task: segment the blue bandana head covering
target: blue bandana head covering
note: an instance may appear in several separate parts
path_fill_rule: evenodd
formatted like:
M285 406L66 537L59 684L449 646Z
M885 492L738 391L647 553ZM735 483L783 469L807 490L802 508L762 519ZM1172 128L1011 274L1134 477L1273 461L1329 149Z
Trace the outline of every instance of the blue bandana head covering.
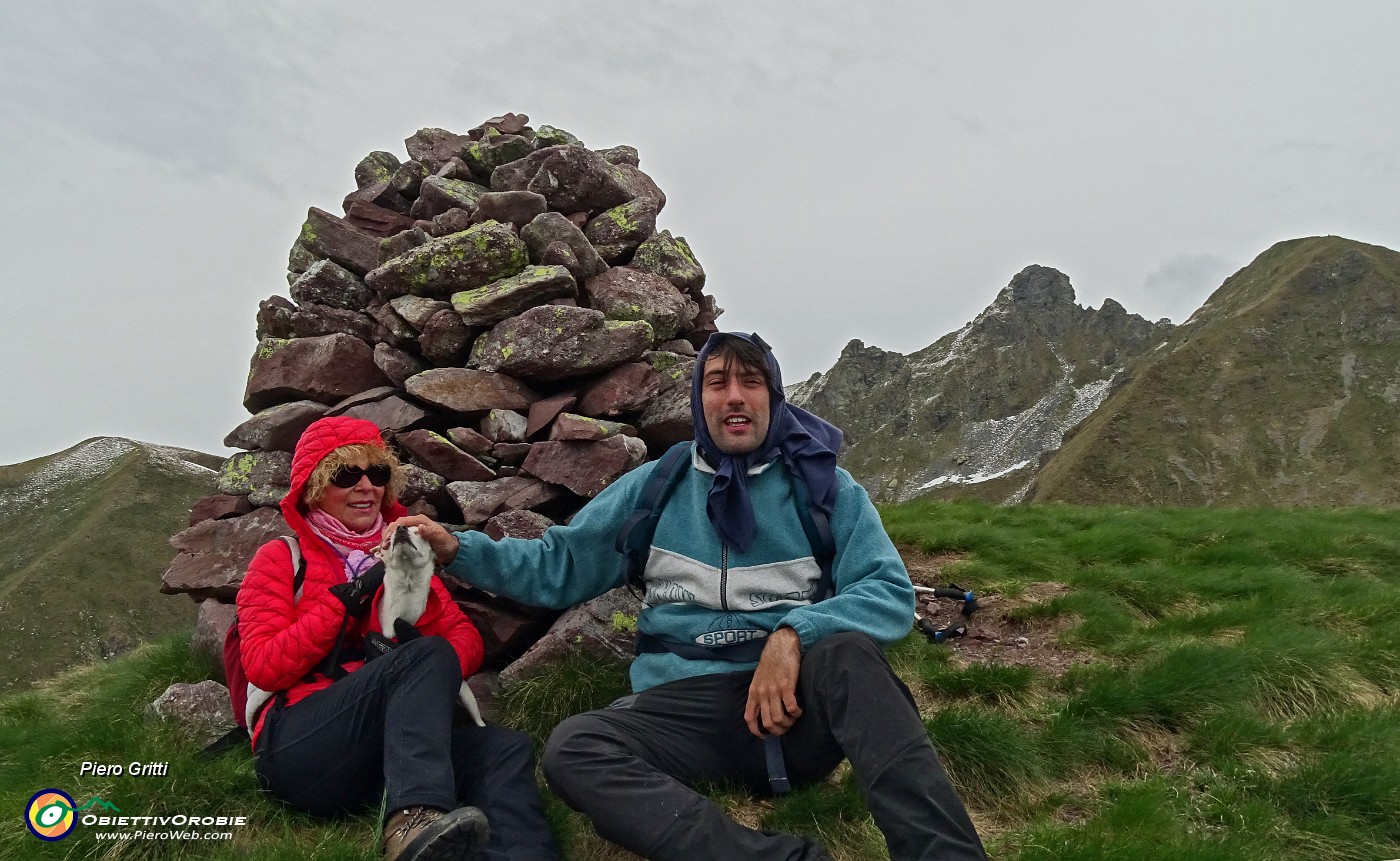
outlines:
M755 534L755 518L747 484L749 468L781 458L796 478L806 484L810 506L830 516L833 511L838 488L835 471L837 454L841 447L842 433L838 428L807 411L787 403L783 392L780 368L768 345L757 334L713 333L698 354L691 389L691 406L697 444L702 455L717 471L707 498L707 516L723 542L743 552L747 551ZM706 360L721 343L730 338L742 340L762 350L766 364L769 389L769 424L766 437L754 451L742 454L726 454L719 449L709 432L703 411L702 384Z

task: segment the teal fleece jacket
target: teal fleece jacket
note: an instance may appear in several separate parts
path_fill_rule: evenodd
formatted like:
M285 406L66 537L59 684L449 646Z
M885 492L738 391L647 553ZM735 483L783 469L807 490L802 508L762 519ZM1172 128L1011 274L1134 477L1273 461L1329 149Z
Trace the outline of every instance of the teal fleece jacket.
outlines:
M638 622L639 630L668 639L711 646L767 637L777 626L791 626L800 637L804 652L827 636L846 631L864 632L885 646L899 640L912 628L915 595L907 572L864 489L844 469L837 469L839 489L831 523L836 549L833 565L834 596L811 603L821 573L800 521L792 491L793 476L780 460L751 469L748 479L759 531L747 553L724 546L706 517L705 505L714 470L693 454L691 466L667 500L657 526L645 571L644 607ZM445 573L484 589L530 605L559 608L573 606L623 584L622 558L613 545L620 526L634 508L654 461L628 473L587 503L567 526L552 526L541 539L492 539L478 531L457 533L460 548ZM688 659L669 653L639 655L630 667L633 691L696 675L752 670L757 664Z

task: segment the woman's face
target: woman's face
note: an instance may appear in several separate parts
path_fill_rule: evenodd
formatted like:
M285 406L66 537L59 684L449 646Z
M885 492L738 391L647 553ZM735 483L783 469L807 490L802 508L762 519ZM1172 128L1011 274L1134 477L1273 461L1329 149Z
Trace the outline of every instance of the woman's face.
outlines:
M386 488L372 485L368 476L362 475L357 483L349 488L341 488L332 483L327 486L321 497L318 507L338 520L353 531L362 532L373 525L381 509ZM353 461L349 465L365 468L370 464L362 457Z

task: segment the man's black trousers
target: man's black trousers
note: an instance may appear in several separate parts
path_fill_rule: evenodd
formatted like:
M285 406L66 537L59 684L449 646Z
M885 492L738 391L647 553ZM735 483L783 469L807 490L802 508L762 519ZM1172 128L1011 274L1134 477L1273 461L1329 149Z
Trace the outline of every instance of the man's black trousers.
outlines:
M714 861L718 859L762 859L770 861L829 858L817 841L742 827L690 786L723 779L762 794L768 791L763 742L751 734L742 718L752 671L694 677L666 684L620 700L608 708L564 720L551 736L542 761L546 777L566 803L590 817L600 835L653 861ZM802 716L782 740L788 775L795 787L810 784L828 775L844 757L849 759L862 786L872 817L886 838L892 860L986 861L981 842L929 739L910 694L889 667L879 646L864 634L846 633L824 639L803 657L797 687Z
M263 785L293 807L317 816L334 816L376 806L385 792L389 811L420 804L447 811L462 805L476 806L486 814L492 832L487 857L493 861L554 861L557 857L541 808L535 781L532 745L526 735L503 728L453 724L454 702L462 679L456 653L444 638L431 636L412 640L289 707L275 707L265 721L257 745L257 772Z

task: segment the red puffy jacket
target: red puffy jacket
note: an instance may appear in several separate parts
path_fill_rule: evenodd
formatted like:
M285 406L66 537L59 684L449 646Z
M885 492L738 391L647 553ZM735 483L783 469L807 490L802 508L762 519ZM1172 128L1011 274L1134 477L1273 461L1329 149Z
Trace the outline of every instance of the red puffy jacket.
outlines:
M343 445L362 443L384 446L377 425L359 418L333 417L320 419L307 428L299 440L293 460L291 489L281 502L282 513L298 537L307 568L301 601L294 601L292 586L294 571L289 548L280 539L263 545L252 560L237 597L243 668L250 682L266 691L284 691L289 705L333 683L319 672L309 682L304 678L325 659L333 647L346 613L345 606L328 589L345 581L345 563L333 547L307 524L299 499L312 471L329 452ZM439 635L448 640L456 650L464 677L474 672L482 663L484 650L480 634L451 597L439 579L434 578L425 611L415 626L424 635ZM346 645L359 644L367 631L376 630L380 595L376 595L371 612L351 621L345 636ZM386 497L385 518L390 521L406 513L402 506ZM265 708L250 731L254 749L266 714ZM351 673L361 665L360 660L343 665Z

